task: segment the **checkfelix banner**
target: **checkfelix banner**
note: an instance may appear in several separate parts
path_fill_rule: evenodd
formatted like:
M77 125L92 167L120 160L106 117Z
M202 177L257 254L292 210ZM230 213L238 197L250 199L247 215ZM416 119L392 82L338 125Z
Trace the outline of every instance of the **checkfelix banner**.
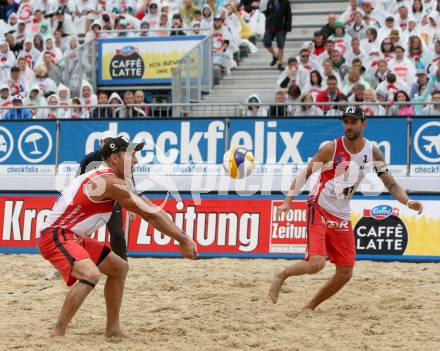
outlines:
M170 36L168 37L146 38L103 38L98 40L98 85L122 85L145 84L171 84L172 71L176 66L178 60L200 43L204 36Z
M290 210L279 218L275 215L277 207L282 204L282 198L278 196L203 196L200 203L188 197L180 201L168 199L162 195L151 195L153 202L160 204L178 226L197 242L201 257L286 258L302 258L307 247L307 216L305 199L301 198L294 201ZM418 197L424 204L424 214L420 216L387 196L370 198L355 197L352 203L352 218L358 259L413 261L440 261L440 197L434 196ZM33 195L4 195L0 197L0 253L35 253L35 231L44 221L57 197L53 195L32 196ZM167 257L178 255L178 244L155 229L145 221L138 218L130 225L128 249L130 256ZM96 239L103 242L110 241L105 225L93 235Z
M0 173L6 175L55 175L56 150L56 121L44 121L34 122L16 121L6 122L2 121L0 128Z
M418 176L436 176L440 175L440 120L437 118L415 118L412 122L412 143L411 162L412 160L411 169L411 175Z
M139 163L137 172L146 173L165 165L175 174L185 174L187 171L186 164L200 165L199 169L191 170L197 173L206 172L206 166L221 166L226 145L242 145L253 152L258 166L254 174L277 173L282 166L296 168L305 164L316 152L323 143L335 139L343 134L341 123L334 119L310 119L296 118L294 119L233 119L229 121L224 119L208 120L194 119L176 120L120 121L62 121L60 128L61 147L60 152L60 162L67 164L71 162L79 162L83 155L99 147L101 132L109 130L137 141L144 141L147 145L139 154ZM406 134L407 123L405 119L371 119L366 130L366 137L376 142L395 175L405 174L407 158L406 146L407 142Z

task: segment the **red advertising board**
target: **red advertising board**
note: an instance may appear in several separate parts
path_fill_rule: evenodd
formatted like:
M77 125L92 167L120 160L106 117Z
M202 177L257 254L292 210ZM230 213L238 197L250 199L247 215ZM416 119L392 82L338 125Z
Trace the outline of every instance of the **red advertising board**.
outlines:
M275 216L276 208L281 202L268 199L254 199L221 198L223 199L202 199L198 205L191 199L184 199L182 203L170 199L163 205L162 199L152 199L155 203L162 204L164 210L168 213L175 223L197 242L200 254L219 256L258 256L290 254L304 254L306 239L306 218L304 201L295 201L292 209L279 220ZM26 252L35 247L34 243L37 226L41 225L56 200L56 196L28 196L13 195L0 197L0 252ZM141 255L168 256L178 252L178 246L173 240L157 231L148 223L138 218L130 224L128 249L131 255ZM99 241L109 241L105 226L94 235Z

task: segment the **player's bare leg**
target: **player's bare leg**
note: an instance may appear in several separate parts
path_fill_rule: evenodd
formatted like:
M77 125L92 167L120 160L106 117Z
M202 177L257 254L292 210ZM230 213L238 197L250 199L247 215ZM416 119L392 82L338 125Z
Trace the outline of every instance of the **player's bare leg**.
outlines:
M99 267L100 271L108 277L105 286L104 291L107 313L106 336L109 337L117 337L126 336L121 330L119 318L125 282L128 271L128 263L112 252L100 263Z
M343 286L349 282L352 276L353 271L353 267L336 266L336 270L334 275L327 281L313 298L305 307L306 308L314 311L316 307L339 291Z
M53 331L53 336L64 336L67 326L88 295L93 290L93 286L79 281L80 279L95 285L98 283L100 276L100 272L91 259L85 259L75 262L72 270L71 275L78 280L70 289L66 297L59 316Z
M325 265L325 257L321 256L313 255L306 261L299 261L279 272L275 273L273 278L271 284L269 292L269 296L271 300L274 304L277 302L281 288L285 280L289 277L293 276L297 276L307 274L313 274L317 273L323 269Z

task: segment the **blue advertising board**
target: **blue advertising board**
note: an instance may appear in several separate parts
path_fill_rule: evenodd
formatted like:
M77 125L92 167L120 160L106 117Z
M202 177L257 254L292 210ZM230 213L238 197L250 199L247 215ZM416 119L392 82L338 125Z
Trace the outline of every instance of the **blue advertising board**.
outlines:
M27 174L31 175L40 174L55 174L56 152L56 133L57 121L3 121L0 125L0 172L7 175L20 174Z
M411 164L411 175L417 176L422 175L431 176L440 175L440 118L415 118L412 122L411 135L412 141Z
M297 118L293 119L233 119L230 124L230 145L243 145L253 151L257 162L263 164L282 164L291 163L300 165L307 162L317 151L322 144L343 135L343 125L339 120L328 118L324 119ZM396 175L406 173L407 153L407 123L405 119L375 118L368 120L365 132L365 137L375 142L383 153L388 164Z

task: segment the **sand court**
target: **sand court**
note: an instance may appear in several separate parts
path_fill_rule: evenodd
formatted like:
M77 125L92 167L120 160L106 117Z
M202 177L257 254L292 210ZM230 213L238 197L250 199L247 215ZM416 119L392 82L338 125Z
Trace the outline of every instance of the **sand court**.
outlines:
M0 291L0 350L185 350L413 350L440 350L440 269L438 264L426 263L406 263L358 262L353 279L339 294L323 304L314 312L302 311L302 307L332 273L334 268L329 263L319 275L290 278L283 287L277 306L270 303L266 295L273 272L287 265L290 261L282 260L206 259L193 262L181 259L157 259L133 258L129 260L130 267L121 314L123 327L130 337L123 339L109 339L104 338L105 318L105 305L103 297L104 277L73 319L65 338L54 339L49 336L67 290L62 281L43 279L52 268L38 255L0 255L0 273L2 280Z

